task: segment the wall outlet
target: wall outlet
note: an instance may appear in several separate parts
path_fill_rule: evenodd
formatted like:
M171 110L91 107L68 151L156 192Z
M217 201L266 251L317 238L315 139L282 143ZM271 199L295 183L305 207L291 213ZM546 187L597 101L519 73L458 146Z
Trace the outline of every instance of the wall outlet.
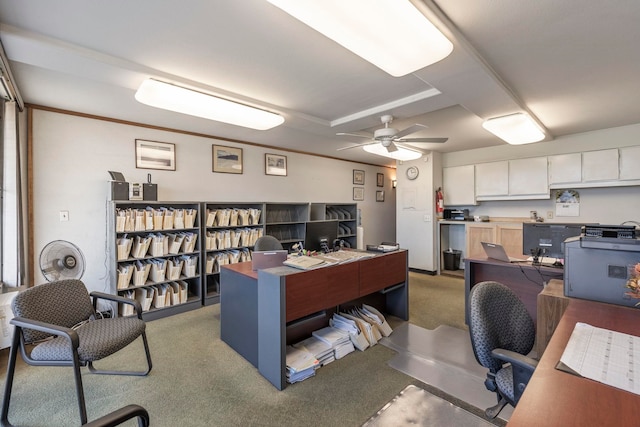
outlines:
M554 218L554 214L553 211L547 211L547 219L552 219Z
M60 211L59 213L59 217L61 222L68 221L69 221L69 211Z

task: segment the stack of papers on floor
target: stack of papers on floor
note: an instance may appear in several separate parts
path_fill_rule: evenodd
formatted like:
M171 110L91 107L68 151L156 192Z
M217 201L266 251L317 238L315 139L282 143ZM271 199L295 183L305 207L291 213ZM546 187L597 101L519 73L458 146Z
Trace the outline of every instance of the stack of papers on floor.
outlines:
M286 374L287 380L291 384L302 381L310 377L315 375L315 369L320 366L318 360L309 352L303 349L296 348L292 346L287 346L286 351L286 362L287 370Z
M335 358L339 359L352 352L356 350L355 349L351 340L348 332L339 329L331 326L329 326L313 332L312 335L330 345L333 349Z
M312 336L300 342L293 345L296 348L300 349L305 350L313 354L318 361L320 366L323 366L335 360L334 352L332 347L327 343L312 335Z
M356 321L356 320L340 314L334 313L333 317L329 321L331 326L347 332L352 343L357 350L363 351L369 347L369 342L365 335L361 330Z

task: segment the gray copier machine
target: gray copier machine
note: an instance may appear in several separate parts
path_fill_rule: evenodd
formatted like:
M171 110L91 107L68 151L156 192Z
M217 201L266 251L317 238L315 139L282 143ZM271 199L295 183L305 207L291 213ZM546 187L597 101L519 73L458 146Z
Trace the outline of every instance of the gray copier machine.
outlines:
M583 235L564 240L564 296L587 299L602 302L628 306L635 306L640 300L631 297L626 293L630 291L626 286L630 271L630 267L640 262L640 239L635 238L635 232L632 238L626 237L592 237Z

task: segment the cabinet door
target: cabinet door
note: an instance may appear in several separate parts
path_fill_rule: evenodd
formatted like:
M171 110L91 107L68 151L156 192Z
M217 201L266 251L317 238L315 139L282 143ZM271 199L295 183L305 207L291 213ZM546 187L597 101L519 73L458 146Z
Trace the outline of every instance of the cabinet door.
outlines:
M515 223L513 224L500 224L496 226L496 233L497 241L504 247L507 254L513 257L522 257L523 249L522 223Z
M607 150L602 150L586 152L582 152L582 180L586 182L599 181L617 180L619 176L619 158L618 149L609 149Z
M508 161L502 161L500 162L496 162L476 164L475 166L476 188L476 196L504 196L508 195L509 188L508 184L509 174L509 165Z
M620 180L640 180L640 146L634 146L632 147L624 147L619 149L620 159Z
M445 206L468 205L475 205L475 169L473 165L460 166L443 168L443 179L444 201Z
M467 236L467 242L466 253L468 258L485 258L486 255L482 247L481 242L497 243L496 228L495 224L488 224L484 223L473 224L469 223L466 228Z
M580 183L582 178L582 158L581 153L571 153L567 154L549 156L548 159L549 184L557 184Z
M509 161L509 178L508 183L510 196L527 195L540 195L549 194L548 182L547 161L547 157L539 157L535 158L518 159Z

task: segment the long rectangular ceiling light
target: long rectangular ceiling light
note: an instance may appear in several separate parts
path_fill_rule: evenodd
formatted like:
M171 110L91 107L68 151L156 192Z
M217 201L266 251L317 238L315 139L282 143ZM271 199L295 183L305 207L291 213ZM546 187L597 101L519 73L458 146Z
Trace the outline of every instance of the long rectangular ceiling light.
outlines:
M396 146L397 150L389 152L386 147L379 143L374 144L364 145L363 149L369 153L391 158L404 161L417 159L423 156L421 152L398 146Z
M528 114L522 113L515 113L508 115L490 119L483 122L482 127L512 145L518 145L532 143L540 141L545 138L545 134L532 118Z
M393 76L400 77L437 62L448 56L453 51L453 44L408 0L267 0L272 4L366 60Z
M258 130L267 130L284 123L284 118L275 113L238 103L186 88L152 79L146 79L140 86L135 95L136 100L147 105L176 112Z

